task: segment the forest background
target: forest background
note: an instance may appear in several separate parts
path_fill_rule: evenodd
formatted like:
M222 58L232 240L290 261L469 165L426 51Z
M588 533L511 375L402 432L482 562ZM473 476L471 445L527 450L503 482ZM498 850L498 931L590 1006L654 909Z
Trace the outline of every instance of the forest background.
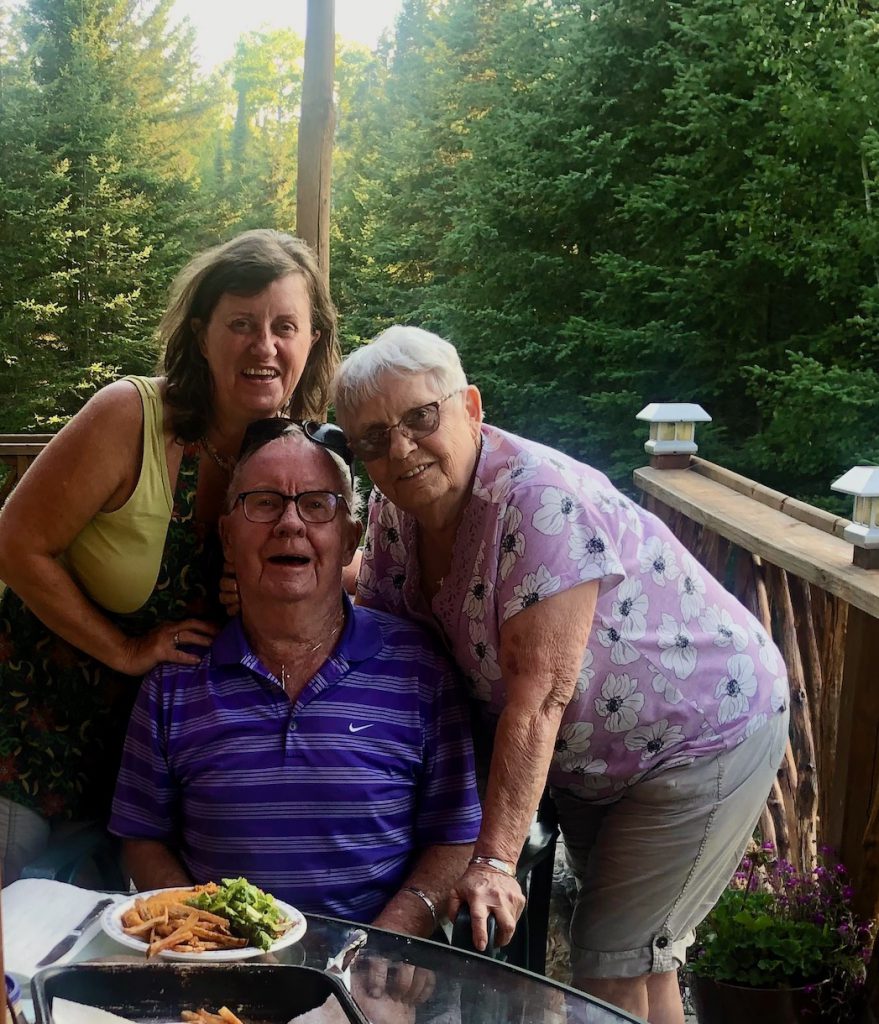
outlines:
M698 431L702 455L799 497L833 508L829 482L853 464L879 461L879 213L879 3L862 0L405 0L394 32L375 49L339 45L330 275L346 351L395 321L422 325L452 339L484 397L490 422L560 447L626 483L633 467L644 462L645 429L633 417L648 401L697 401L715 417ZM122 373L149 372L156 360L154 334L171 278L190 255L249 226L295 229L296 148L304 41L290 30L268 30L241 36L232 61L208 75L198 67L192 26L171 22L172 0L31 0L14 9L0 0L0 431L54 430L98 387Z

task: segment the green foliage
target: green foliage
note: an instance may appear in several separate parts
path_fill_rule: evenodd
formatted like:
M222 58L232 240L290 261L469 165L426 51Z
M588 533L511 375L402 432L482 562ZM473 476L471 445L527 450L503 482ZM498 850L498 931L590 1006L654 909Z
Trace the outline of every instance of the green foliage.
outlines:
M875 394L879 340L879 228L876 217L879 158L879 16L874 5L834 0L404 0L395 33L371 53L355 45L338 47L331 272L345 346L355 346L392 322L417 323L452 339L484 396L489 419L598 465L625 487L645 454L637 410L652 400L698 401L715 417L699 434L700 453L782 490L845 512L828 484L851 464L879 459ZM242 36L230 64L207 76L197 67L192 27L171 23L172 0L30 0L21 9L0 12L0 431L66 418L110 374L148 369L155 356L153 334L173 272L195 251L248 226L293 228L303 40L285 29Z
M853 893L844 867L824 848L816 868L798 873L791 864L776 857L771 843L747 853L729 886L696 932L695 956L687 966L694 975L736 985L764 988L815 986L823 1021L845 1024L857 1018L875 926L857 919L852 907Z
M691 964L692 973L733 984L762 988L786 986L797 987L826 980L829 960L835 951L836 937L827 926L805 921L777 917L774 898L768 893L747 893L727 888L711 913L709 922L702 928L703 954Z
M73 413L94 388L120 372L147 372L156 359L152 335L172 269L180 263L185 238L193 236L199 203L183 169L186 154L172 145L173 97L179 90L175 70L157 56L173 49L177 36L167 27L168 0L139 5L125 0L30 0L11 29L15 42L3 56L0 116L0 200L5 215L0 238L0 354L5 368L0 381L0 429L13 431L37 424L53 424Z
M622 483L643 459L643 436L633 417L648 401L699 401L714 416L713 430L699 430L703 454L800 496L829 501L829 484L839 469L876 455L875 381L879 258L874 195L879 140L871 119L879 101L879 17L871 8L843 1L781 4L774 0L540 0L414 2L405 3L395 43L358 115L364 125L336 188L336 283L348 346L395 321L420 323L456 342L468 372L486 393L489 418L596 463ZM802 422L814 415L816 427L804 442Z

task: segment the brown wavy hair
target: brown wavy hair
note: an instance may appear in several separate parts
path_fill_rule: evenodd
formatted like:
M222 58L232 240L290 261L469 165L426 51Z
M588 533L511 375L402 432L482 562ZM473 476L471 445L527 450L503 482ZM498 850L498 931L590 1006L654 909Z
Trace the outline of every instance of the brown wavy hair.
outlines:
M336 311L312 249L300 238L269 229L256 229L245 232L194 257L175 278L170 290L169 305L159 325L158 336L162 349L158 369L167 379L166 395L176 436L184 441L194 441L206 432L212 413L213 380L192 326L193 319L206 324L223 294L252 297L280 278L296 272L304 276L310 302L313 328L320 333L309 354L305 368L288 404L278 412L291 418L325 420L331 381L341 356L336 334Z

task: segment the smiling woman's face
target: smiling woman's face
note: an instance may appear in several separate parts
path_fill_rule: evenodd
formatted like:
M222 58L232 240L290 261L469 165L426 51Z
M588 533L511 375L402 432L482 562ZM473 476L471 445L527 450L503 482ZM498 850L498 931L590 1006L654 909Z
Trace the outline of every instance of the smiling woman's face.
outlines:
M224 422L249 421L275 414L285 406L302 376L311 348L319 333L312 328L311 308L305 275L294 273L277 279L256 295L242 296L225 293L219 299L206 325L194 320L193 327L211 373L215 417Z
M388 453L381 457L364 463L373 482L390 501L419 520L451 520L469 497L471 481L476 460L481 417L481 402L478 390L471 385L443 401L439 408L440 420L436 431L420 439L408 439L397 427L390 431ZM419 374L401 378L387 375L382 378L379 395L354 411L345 424L346 432L356 441L369 431L397 424L408 411L444 398L427 375Z

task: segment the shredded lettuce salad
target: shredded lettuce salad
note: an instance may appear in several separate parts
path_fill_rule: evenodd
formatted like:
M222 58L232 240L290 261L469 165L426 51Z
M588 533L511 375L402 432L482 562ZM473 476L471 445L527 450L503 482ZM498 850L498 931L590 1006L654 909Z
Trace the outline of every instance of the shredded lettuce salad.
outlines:
M267 951L274 942L290 928L291 923L278 906L274 897L248 882L244 877L233 879L223 878L217 892L211 893L202 892L185 903L229 919L232 933L248 940L249 945Z

